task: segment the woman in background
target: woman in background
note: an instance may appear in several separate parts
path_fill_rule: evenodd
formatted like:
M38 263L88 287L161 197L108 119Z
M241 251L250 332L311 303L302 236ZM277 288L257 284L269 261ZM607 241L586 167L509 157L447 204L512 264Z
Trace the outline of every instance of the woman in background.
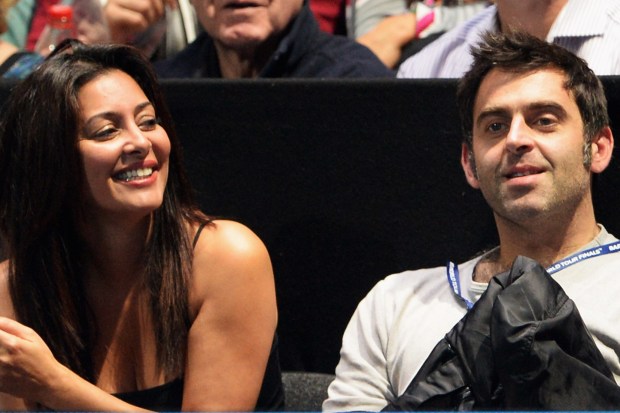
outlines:
M277 317L273 274L267 250L255 234L239 223L207 218L194 204L180 158L180 146L154 76L147 61L135 49L125 46L85 46L73 41L60 48L15 89L2 115L0 138L0 230L8 245L8 260L0 264L0 410L42 409L96 411L162 410L225 411L269 410L282 407L283 399L275 336Z

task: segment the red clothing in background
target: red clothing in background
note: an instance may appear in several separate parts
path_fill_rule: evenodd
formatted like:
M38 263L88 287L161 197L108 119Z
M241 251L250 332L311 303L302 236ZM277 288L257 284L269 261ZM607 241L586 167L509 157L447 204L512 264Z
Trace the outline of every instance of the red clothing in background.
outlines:
M310 0L309 3L311 9L319 23L321 30L333 34L346 35L345 7L348 2L347 0Z
M59 0L37 0L34 12L29 31L26 43L26 50L32 51L43 29L48 21L48 14L47 10L50 6L55 4L59 2Z

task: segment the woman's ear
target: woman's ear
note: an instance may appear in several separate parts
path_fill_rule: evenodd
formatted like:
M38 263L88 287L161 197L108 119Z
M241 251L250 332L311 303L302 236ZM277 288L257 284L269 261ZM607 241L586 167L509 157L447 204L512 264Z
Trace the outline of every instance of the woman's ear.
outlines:
M479 182L477 178L476 167L475 162L473 158L473 154L469 147L464 143L462 144L461 159L461 164L464 171L467 182L475 189L479 189Z
M610 163L614 146L614 141L612 132L610 127L606 126L593 138L590 145L591 155L591 160L590 171L594 173L600 173L604 171Z

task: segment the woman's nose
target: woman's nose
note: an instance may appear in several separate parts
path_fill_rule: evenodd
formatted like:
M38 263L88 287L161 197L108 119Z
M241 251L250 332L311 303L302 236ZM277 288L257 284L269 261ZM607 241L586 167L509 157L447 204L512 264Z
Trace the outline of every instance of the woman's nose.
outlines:
M140 128L136 126L130 129L125 131L127 136L126 137L126 141L124 149L126 153L133 154L141 156L146 156L150 151L152 147L152 143Z

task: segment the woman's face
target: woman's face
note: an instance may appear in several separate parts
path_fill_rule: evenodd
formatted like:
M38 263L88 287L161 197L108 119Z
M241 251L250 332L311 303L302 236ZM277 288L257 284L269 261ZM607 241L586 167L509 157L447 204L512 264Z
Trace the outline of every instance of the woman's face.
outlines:
M78 142L86 176L87 210L105 214L126 216L128 214L146 215L161 205L168 175L170 147L170 142L167 133L159 124L154 108L138 84L127 74L119 70L112 70L97 77L82 87L78 94L78 100L80 108L80 122L78 132Z

